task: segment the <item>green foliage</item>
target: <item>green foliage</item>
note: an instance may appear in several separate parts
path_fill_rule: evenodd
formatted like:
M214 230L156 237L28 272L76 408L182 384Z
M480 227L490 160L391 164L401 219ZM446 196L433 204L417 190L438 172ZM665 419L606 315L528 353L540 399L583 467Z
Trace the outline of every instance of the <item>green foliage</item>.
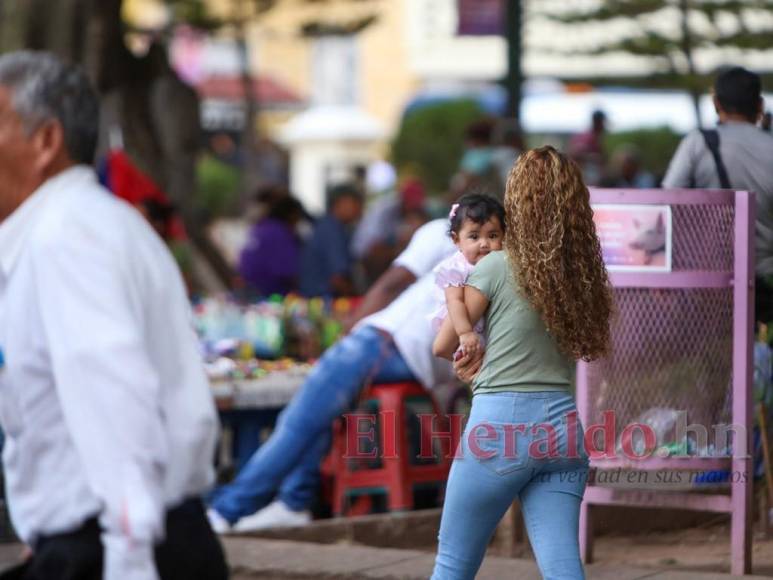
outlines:
M661 178L665 173L671 158L682 137L666 126L652 129L642 129L608 134L605 138L605 149L612 154L620 147L633 145L639 151L642 167Z
M568 26L610 22L617 20L636 23L636 27L629 35L606 42L602 41L594 46L576 46L565 49L566 54L599 54L621 52L654 59L660 72L676 73L690 85L685 88L696 89L696 81L691 75L707 71L692 71L695 50L713 46L734 48L743 51L756 51L773 49L773 0L607 0L590 9L561 9L553 13L542 11L544 16ZM667 29L662 26L662 21L673 20L676 15L680 25ZM754 26L750 28L748 24L753 22Z
M211 219L225 215L236 206L238 200L240 179L238 171L233 167L209 155L203 155L197 165L197 188L195 202L196 206L206 212L207 216Z
M634 1L626 0L607 0L594 9L571 12L567 12L563 11L551 16L555 20L566 23L572 23L611 20L622 17L632 18L648 14L651 12L662 9L665 3L663 0L638 0Z
M404 118L392 146L392 159L398 170L414 165L431 192L435 193L447 190L451 178L457 170L464 148L463 136L465 128L472 122L485 115L476 103L470 100L457 100L427 106L410 113Z

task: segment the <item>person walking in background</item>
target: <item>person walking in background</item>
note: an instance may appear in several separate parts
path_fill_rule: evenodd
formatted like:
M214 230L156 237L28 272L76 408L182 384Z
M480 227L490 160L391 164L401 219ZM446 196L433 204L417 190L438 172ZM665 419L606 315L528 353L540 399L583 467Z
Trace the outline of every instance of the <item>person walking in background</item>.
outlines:
M0 390L0 422L6 438L3 453L4 475L12 520L19 537L32 548L32 556L17 573L30 580L216 580L228 577L222 549L209 526L199 497L213 482L212 460L217 432L217 415L198 349L183 281L165 245L138 212L100 186L92 168L99 122L99 102L84 73L46 53L20 52L0 56Z
M510 171L513 165L524 148L523 134L517 121L513 119L501 119L498 124L497 131L498 135L497 144L494 150L494 162L497 168L499 175L499 181L503 187L506 182Z
M352 250L354 257L361 263L367 285L375 281L389 266L406 245L415 231L428 220L425 204L426 197L424 185L419 178L409 175L403 177L398 187L396 173L391 165L383 161L372 163L368 170L367 188L372 198L355 230L352 240Z
M754 192L756 197L756 267L757 279L755 296L757 321L766 322L773 320L773 136L756 126L764 111L760 76L741 67L732 67L719 74L715 80L713 99L719 122L716 130L695 130L684 137L672 158L662 184L666 188L724 188Z
M464 138L464 151L460 160L459 170L453 179L452 189L461 194L480 191L501 197L504 184L500 177L501 173L500 158L498 148L494 146L493 139L495 124L492 118L483 118L469 124L465 129Z
M362 194L354 185L338 185L330 191L329 209L326 215L318 220L302 251L301 266L300 293L307 297L323 296L327 297L350 296L354 294L354 285L352 281L353 258L351 252L351 229L359 220L362 214L364 202Z
M273 203L267 210L267 214L250 228L248 240L240 255L238 270L249 292L261 296L268 296L272 294L287 294L297 289L300 266L301 241L296 229L298 223L308 217L300 201L288 195Z
M591 120L591 126L589 130L574 136L569 142L568 151L570 157L581 167L585 182L589 185L599 185L604 179L607 161L604 141L607 117L603 110L597 110L592 113Z
M523 153L511 172L505 194L507 230L503 252L492 252L478 262L465 285L465 303L472 324L485 318L487 341L484 353L465 354L456 364L461 378L472 381L473 400L471 413L461 440L461 455L454 460L448 481L439 534L439 544L433 579L474 579L494 529L513 501L518 497L539 568L544 579L584 579L578 544L580 506L585 487L588 463L571 389L576 359L594 360L607 352L610 338L609 322L612 300L586 187L578 166L550 146ZM448 318L435 339L434 352L449 359L460 342Z
M626 144L617 148L612 154L609 173L602 182L603 187L637 188L652 188L656 186L656 181L654 176L648 171L642 168L641 157L640 151L634 145Z

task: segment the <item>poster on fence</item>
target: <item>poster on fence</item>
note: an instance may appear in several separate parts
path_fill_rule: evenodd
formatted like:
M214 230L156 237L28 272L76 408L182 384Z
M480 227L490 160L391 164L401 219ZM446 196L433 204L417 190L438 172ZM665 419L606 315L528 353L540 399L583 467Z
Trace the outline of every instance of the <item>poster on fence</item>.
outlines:
M672 232L672 222L671 207L664 205L593 204L595 226L601 243L604 261L609 271L640 272L671 272Z

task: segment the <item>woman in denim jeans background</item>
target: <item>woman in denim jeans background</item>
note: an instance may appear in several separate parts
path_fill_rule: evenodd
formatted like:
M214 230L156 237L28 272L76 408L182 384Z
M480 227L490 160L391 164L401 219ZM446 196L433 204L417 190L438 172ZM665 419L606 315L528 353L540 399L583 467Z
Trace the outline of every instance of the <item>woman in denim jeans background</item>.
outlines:
M611 296L589 202L589 194L577 165L551 147L544 147L524 153L510 172L505 194L507 228L503 252L494 252L480 260L468 279L464 294L471 324L485 316L487 343L483 359L464 354L457 366L463 379L474 375L472 411L450 473L439 534L439 545L433 580L474 578L494 529L513 500L519 498L530 540L544 579L584 579L578 544L579 509L586 482L588 460L571 390L576 359L591 360L603 355L608 349ZM439 332L433 349L437 355L450 358L459 343L452 327L446 322Z

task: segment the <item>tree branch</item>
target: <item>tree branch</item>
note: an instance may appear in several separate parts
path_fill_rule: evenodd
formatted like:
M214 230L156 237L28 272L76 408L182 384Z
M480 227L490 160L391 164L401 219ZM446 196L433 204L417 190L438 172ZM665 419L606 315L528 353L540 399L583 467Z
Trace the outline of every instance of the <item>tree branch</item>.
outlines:
M545 14L548 18L562 23L571 24L598 21L606 21L621 18L636 18L663 10L668 7L663 0L609 0L604 2L596 9L584 11L564 12L553 14Z

